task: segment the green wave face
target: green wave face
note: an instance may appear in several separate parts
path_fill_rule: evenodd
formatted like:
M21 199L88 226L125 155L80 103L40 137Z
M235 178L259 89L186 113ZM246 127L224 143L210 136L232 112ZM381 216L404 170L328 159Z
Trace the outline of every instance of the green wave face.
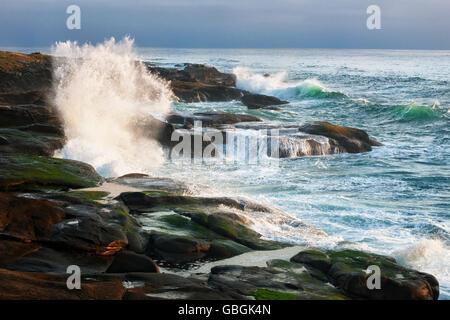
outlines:
M407 106L396 106L393 113L396 118L401 121L419 121L432 120L438 117L436 110L432 107L426 106L418 106L413 103Z

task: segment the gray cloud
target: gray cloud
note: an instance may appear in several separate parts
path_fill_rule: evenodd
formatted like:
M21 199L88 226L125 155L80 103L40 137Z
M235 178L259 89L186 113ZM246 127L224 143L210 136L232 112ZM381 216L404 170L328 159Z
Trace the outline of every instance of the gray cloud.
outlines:
M450 0L337 0L333 1L317 0L216 0L129 0L125 1L113 0L83 0L79 1L53 0L6 0L0 12L0 46L48 46L56 41L71 40L97 42L112 36L119 38L128 34L135 38L138 45L145 46L190 47L300 47L367 48L432 49L450 49L450 38L447 33L450 28L450 20L447 16L450 11ZM382 8L382 30L369 31L366 27L366 7L375 3ZM78 4L82 10L82 29L69 31L65 26L67 15L65 11L69 4Z

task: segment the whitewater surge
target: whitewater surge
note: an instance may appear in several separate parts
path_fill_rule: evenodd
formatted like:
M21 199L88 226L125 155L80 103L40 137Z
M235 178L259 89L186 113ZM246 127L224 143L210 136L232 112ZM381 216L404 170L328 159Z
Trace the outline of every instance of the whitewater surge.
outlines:
M269 75L256 74L251 72L248 68L242 67L237 67L233 69L233 74L236 75L236 85L238 88L257 93L276 96L280 98L285 99L300 97L321 97L326 98L346 96L343 93L330 90L324 86L321 82L313 78L291 83L287 83L287 74L285 71Z
M450 281L450 267L448 263L450 260L450 249L446 243L439 239L421 239L415 244L402 249L398 250L393 253L394 257L402 264L431 274L438 275L440 281L447 283Z
M104 176L116 176L132 172L140 172L147 173L164 161L163 151L157 143L143 136L134 129L140 118L151 113L165 114L170 111L172 95L167 83L150 74L143 63L137 62L137 57L133 47L133 40L126 38L119 42L113 38L95 46L87 44L81 46L74 42L58 42L52 49L54 55L61 57L54 65L54 101L64 120L67 143L62 151L63 157L74 159L90 163Z

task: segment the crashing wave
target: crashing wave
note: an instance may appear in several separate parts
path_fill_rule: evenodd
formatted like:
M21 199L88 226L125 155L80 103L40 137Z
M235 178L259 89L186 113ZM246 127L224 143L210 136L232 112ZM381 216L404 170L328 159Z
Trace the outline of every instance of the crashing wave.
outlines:
M341 98L347 96L343 93L330 90L324 86L321 82L316 79L307 79L299 82L289 83L286 81L287 77L287 72L281 72L271 75L253 74L249 69L242 67L235 67L232 73L236 75L236 86L241 89L262 94L271 95L278 97L282 99L287 99L299 97L314 98Z
M138 119L150 113L165 113L171 110L171 92L167 84L150 73L142 63L137 63L137 57L133 49L133 41L128 38L118 42L113 38L95 46L86 44L80 47L76 42L57 43L53 50L54 55L62 57L54 62L54 80L55 102L64 120L67 143L62 152L64 157L91 163L103 176L117 176L131 172L139 172L148 173L151 169L164 161L164 154L158 143L144 136L135 129Z

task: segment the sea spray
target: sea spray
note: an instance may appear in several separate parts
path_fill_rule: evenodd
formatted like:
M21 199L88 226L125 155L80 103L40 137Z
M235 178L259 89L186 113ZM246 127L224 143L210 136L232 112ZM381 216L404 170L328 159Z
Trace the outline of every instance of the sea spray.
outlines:
M414 245L411 245L393 252L393 256L403 265L435 275L440 282L447 283L450 281L450 267L448 262L450 261L450 248L447 243L440 239L418 239ZM450 294L449 289L441 286L441 293L447 296Z
M87 44L80 46L75 42L59 42L52 48L53 54L59 57L54 64L54 101L64 120L67 143L62 152L64 157L91 163L103 176L115 176L133 172L148 172L163 162L163 152L158 143L144 136L141 131L135 130L139 120L151 113L166 114L170 109L172 95L167 83L150 74L143 63L138 62L133 47L133 40L126 38L119 42L112 38L101 44L95 45Z

